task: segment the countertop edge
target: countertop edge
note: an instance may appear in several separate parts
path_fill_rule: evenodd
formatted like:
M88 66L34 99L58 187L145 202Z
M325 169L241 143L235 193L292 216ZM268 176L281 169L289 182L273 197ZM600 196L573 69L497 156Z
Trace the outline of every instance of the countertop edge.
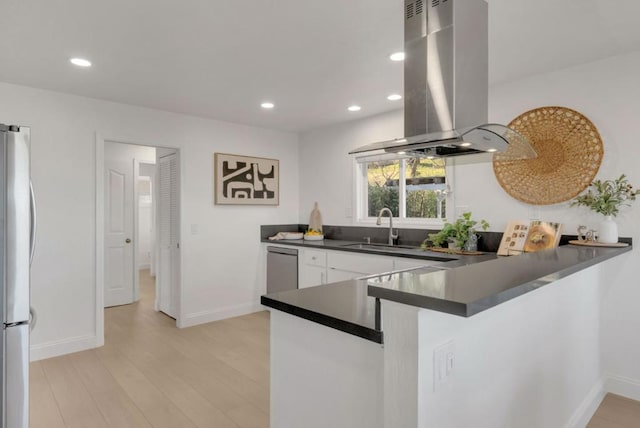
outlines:
M351 334L356 336L379 344L383 344L383 335L382 331L374 330L361 325L356 324L327 315L319 313L314 311L273 299L264 294L261 298L261 304L268 307L329 327L345 333Z
M610 259L631 251L634 247L630 246L621 248L610 248L602 253L590 259L579 262L551 272L546 272L535 278L497 293L469 303L457 302L450 300L442 299L390 289L382 286L368 285L368 296L395 302L465 317L470 317L483 311L499 306L508 301L548 285L573 274ZM562 246L551 251L564 251L567 246ZM514 257L527 257L527 254L522 254ZM579 247L569 247L577 250Z

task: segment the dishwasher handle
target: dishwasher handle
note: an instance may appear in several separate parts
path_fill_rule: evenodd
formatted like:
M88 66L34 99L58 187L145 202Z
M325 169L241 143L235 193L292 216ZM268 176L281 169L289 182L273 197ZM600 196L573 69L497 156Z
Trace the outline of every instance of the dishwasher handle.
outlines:
M280 247L268 246L266 250L270 253L274 253L288 255L297 256L298 254L298 250L296 249L284 248Z

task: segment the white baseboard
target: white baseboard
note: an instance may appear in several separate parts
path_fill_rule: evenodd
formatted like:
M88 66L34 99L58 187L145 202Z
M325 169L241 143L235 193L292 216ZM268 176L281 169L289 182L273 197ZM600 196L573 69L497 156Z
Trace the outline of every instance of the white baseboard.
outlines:
M565 426L567 428L584 428L588 423L598 408L607 393L611 393L640 401L640 381L622 376L614 375L609 374L595 384L573 414L570 420Z
M586 427L588 423L598 408L607 392L605 388L605 383L604 379L599 379L591 389L580 405L575 411L569 421L565 426L567 428L582 428Z
M266 309L258 302L244 304L227 307L210 311L203 311L190 314L183 316L181 322L177 324L179 328L183 328L220 320L233 317L245 315Z
M33 345L30 348L30 361L35 361L81 351L98 347L97 346L97 339L95 335L88 335L75 337Z
M609 374L606 381L605 386L606 391L611 393L629 398L635 400L640 401L640 380Z

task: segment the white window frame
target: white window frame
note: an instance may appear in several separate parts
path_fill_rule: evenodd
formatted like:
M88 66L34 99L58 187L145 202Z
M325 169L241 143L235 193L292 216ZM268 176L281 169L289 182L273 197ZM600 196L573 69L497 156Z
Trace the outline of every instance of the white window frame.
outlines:
M375 225L377 218L368 216L368 183L367 170L364 166L368 162L383 160L394 160L409 159L411 156L402 156L394 154L385 154L369 156L354 157L353 162L353 176L354 190L353 194L355 199L353 216L355 220L354 223L359 225L368 226ZM425 227L437 229L441 229L451 216L455 209L454 175L454 171L450 162L445 162L445 168L446 180L448 192L446 196L446 217L442 219L432 218L405 218L406 210L406 197L405 192L399 192L399 217L393 217L394 225L402 226ZM405 168L400 168L399 182L405 183Z

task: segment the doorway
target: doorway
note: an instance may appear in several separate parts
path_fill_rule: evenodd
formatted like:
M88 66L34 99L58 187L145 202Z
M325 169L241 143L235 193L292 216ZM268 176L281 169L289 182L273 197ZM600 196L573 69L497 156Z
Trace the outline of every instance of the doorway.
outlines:
M142 299L153 299L153 302L145 302L144 307L149 305L180 322L180 222L180 158L178 149L136 144L98 137L96 143L96 181L97 185L96 200L96 332L99 346L104 343L104 307L134 304Z

